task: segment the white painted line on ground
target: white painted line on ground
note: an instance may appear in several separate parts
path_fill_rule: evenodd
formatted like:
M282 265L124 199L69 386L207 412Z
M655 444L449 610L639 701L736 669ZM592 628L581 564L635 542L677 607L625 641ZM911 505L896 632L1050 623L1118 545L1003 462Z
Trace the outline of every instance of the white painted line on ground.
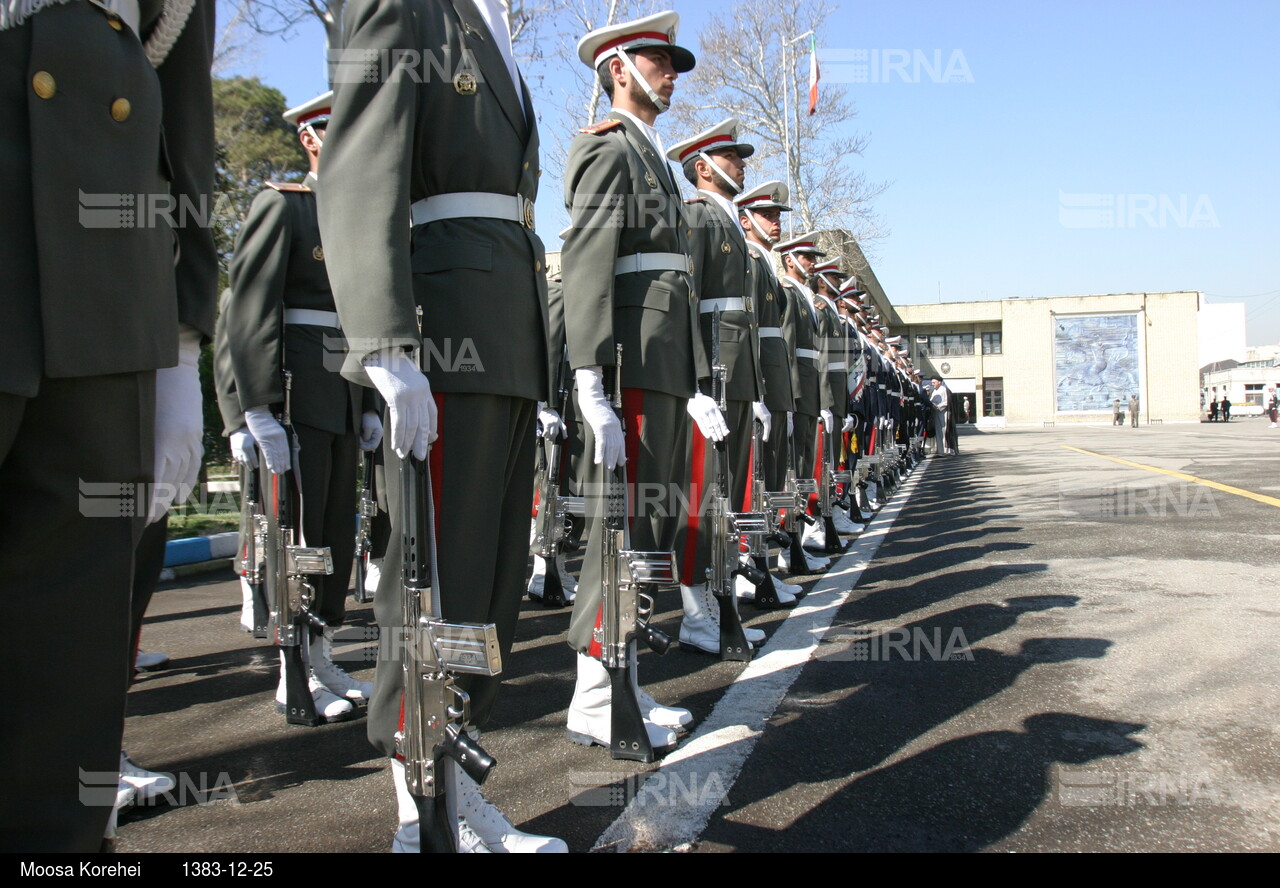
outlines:
M667 851L696 841L712 815L731 788L764 729L766 720L775 712L869 564L931 461L927 460L900 487L890 503L881 510L772 635L766 647L747 665L696 731L663 760L654 774L664 775L663 792L638 791L621 814L596 841L594 849L620 851Z

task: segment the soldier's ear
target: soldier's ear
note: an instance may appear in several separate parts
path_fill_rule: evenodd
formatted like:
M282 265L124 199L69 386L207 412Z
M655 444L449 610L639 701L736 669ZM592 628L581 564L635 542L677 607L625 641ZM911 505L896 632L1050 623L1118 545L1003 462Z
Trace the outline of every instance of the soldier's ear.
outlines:
M615 55L606 62L606 67L612 80L616 86L628 86L629 73L626 68L621 59Z

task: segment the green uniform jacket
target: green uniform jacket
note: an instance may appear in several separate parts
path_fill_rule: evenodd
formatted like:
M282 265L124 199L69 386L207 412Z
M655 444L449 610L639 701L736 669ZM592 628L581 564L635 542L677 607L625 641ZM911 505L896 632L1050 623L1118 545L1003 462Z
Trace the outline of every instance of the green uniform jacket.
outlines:
M536 119L523 82L518 96L501 56L475 6L467 0L349 0L344 11L344 53L337 66L333 109L321 161L320 221L336 305L354 359L383 347L418 343L414 305L423 306L427 375L435 392L487 393L547 401L552 358L549 353L544 245L531 228L512 221L473 217L446 219L410 228L412 203L445 193L482 192L536 199L539 168ZM421 63L407 71L388 63L388 47L421 54Z
M818 295L815 301L819 309L819 316L824 345L822 351L822 381L824 406L831 410L836 418L843 419L847 411L848 355L848 344L844 325L838 311L825 297Z
M41 377L80 377L151 370L176 365L179 321L212 336L216 299L217 261L207 220L211 207L214 147L210 77L214 0L198 0L187 23L160 69L153 69L131 29L103 9L81 2L45 7L21 25L0 32L0 151L4 172L0 179L0 261L5 283L0 305L0 391L27 397L36 395ZM160 14L161 0L140 0L144 38Z
M719 361L726 367L726 398L730 400L755 402L763 399L764 383L761 373L760 345L755 314L755 272L748 256L745 240L734 221L725 216L724 210L710 199L701 196L687 202L685 211L691 227L690 247L694 265L694 290L699 300L701 334L706 355L712 356L712 299L743 299L744 309L721 310L719 329L720 346Z
M806 288L789 277L783 277L783 286L788 296L788 322L794 327L796 364L799 379L795 394L795 412L813 416L819 415L821 409L828 407L829 386L825 385L820 356L823 340L821 329L811 310ZM815 358L802 355L806 351Z
M291 421L336 434L359 433L362 398L359 389L340 375L346 350L341 330L331 327L284 323L288 308L335 312L316 213L315 178L308 175L304 185L273 185L257 195L241 228L230 269L232 295L225 308L224 323L238 400L242 410L284 402L282 367L292 374Z
M760 331L769 331L769 335L760 332L760 363L764 388L764 401L770 411L793 412L795 408L794 378L797 373L794 355L794 331L789 331L784 320L786 297L773 269L772 261L767 251L750 241L747 246L751 255L755 311ZM787 340L791 332L791 343ZM775 329L779 335L772 335Z
M620 257L638 253L688 254L692 230L684 214L684 205L670 170L632 121L614 112L607 121L580 132L571 144L565 178L565 200L573 224L562 251L566 333L571 367L612 366L615 362L615 341L623 345L623 385L691 399L699 380L710 378L710 368L698 329L697 301L690 272L670 270L633 272L615 276L614 262Z
M244 414L237 396L225 321L227 304L231 297L231 288L226 288L219 298L219 311L215 327L213 361L214 382L217 401L224 425L223 435L228 436L245 425Z

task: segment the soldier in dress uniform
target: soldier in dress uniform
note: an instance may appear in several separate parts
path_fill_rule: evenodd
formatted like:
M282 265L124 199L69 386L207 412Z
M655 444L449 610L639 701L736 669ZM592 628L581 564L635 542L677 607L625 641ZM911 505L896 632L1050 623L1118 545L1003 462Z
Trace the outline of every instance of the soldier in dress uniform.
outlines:
M795 340L792 319L785 309L788 297L777 276L773 248L781 236L781 213L792 209L786 204L790 191L782 180L769 180L744 192L735 199L742 228L753 265L754 298L757 320L765 405L771 413L771 423L766 431L764 454L753 453L752 458L762 460L767 490L783 491L787 472L788 438L792 431L795 394L799 387L798 369L794 357ZM777 576L772 576L775 592L780 605L793 605L802 588L782 582Z
M764 392L754 300L754 271L732 200L742 192L747 159L754 153L754 146L737 139L738 119L730 118L671 147L666 156L682 167L685 176L698 190L698 196L686 202L685 213L692 233L689 242L693 264L693 290L697 297L702 341L706 355L713 355L713 326L718 326L718 361L724 366L727 432L724 451L732 510L742 512L749 475L753 418L768 425L772 417L763 400ZM702 528L701 515L691 507L689 519L677 541L677 551L696 553L683 563L680 581L684 614L680 632L681 646L706 653L721 654L719 606L704 580L712 558L712 539ZM715 483L710 471L712 450L700 435L692 437L690 505L707 503L708 484ZM744 626L747 642L763 642L764 632Z
M585 422L591 489L601 489L607 472L624 461L631 490L663 492L660 503L632 504L629 544L640 551L671 551L684 515L673 493L687 486L692 435L722 439L728 430L714 402L697 387L709 381L710 369L698 328L697 299L692 287L689 239L693 234L654 122L668 108L678 75L694 68L694 55L675 43L679 15L667 12L589 32L578 44L579 59L595 71L613 106L607 119L581 130L571 145L565 176L565 194L572 225L562 252L566 330L570 364L575 372L579 410ZM599 661L600 645L594 634L601 618L601 515L596 515L586 554L568 640L578 653L578 681L569 713L569 732L574 741L609 746L611 702L610 676ZM653 749L673 747L676 730L692 722L687 710L663 707L638 688L637 696ZM604 370L616 366L616 344L623 345L621 379L626 435L606 395Z
M0 189L5 218L0 257L6 281L0 316L0 576L36 631L13 634L11 654L22 666L24 704L6 712L0 750L7 803L0 817L0 847L7 851L96 851L116 800L125 695L135 655L129 640L133 556L146 519L155 520L194 483L201 455L202 416L197 365L200 343L213 333L217 266L210 231L195 214L210 211L213 171L211 74L214 3L143 0L92 4L51 0L6 0L0 7L0 142L5 170Z
M794 450L790 456L798 478L813 478L817 452L818 423L822 422L825 428L831 428L833 421L829 384L826 380L823 360L824 322L814 295L807 284L818 260L827 256L817 247L816 232L807 232L777 245L775 249L783 258L784 270L783 285L788 295L788 322L794 326L796 341L795 354L799 383L797 390L793 437ZM807 573L827 567L828 559L806 553L807 565L791 565L788 551L784 549L780 555L780 565L794 573Z
M311 168L301 184L271 182L255 199L240 230L230 268L231 294L223 318L236 392L248 430L262 452L263 490L270 490L270 474L296 469L301 495L301 531L305 544L330 548L334 573L316 579L316 600L311 608L332 628L342 626L354 552L353 516L356 510L356 479L360 449L377 447L383 431L369 393L339 375L345 346L329 282L317 216L318 166L332 103L332 92L285 112L285 119L296 127ZM353 679L330 660L324 635L313 631L308 651L311 672L308 679L318 713L329 722L354 716L354 704L368 703L372 684ZM298 447L295 461L284 429L272 414L286 400L282 370L292 375L291 417ZM285 703L285 677L283 663L275 701L282 711Z
M334 107L321 174L320 218L336 305L351 352L349 369L379 390L387 402L387 466L412 454L429 462L435 515L436 590L446 622L496 623L502 660L509 662L526 574L537 403L549 399L550 364L544 248L534 229L533 207L540 171L536 115L512 53L507 6L498 0L348 0L343 15L343 54L337 66ZM468 851L565 852L562 840L521 833L487 801L464 770L444 760L450 803L456 802L459 849ZM369 720L369 739L385 756L395 756L394 734L402 725L403 680L399 649L389 644L381 647ZM403 636L403 554L399 487L388 488L393 526L374 612L386 637ZM501 678L465 675L457 682L471 697L469 733L478 731L490 719ZM419 849L418 812L398 761L391 763L402 823L392 849ZM379 59L402 58L405 48L435 59L448 72L380 68ZM421 346L427 358L425 374L407 354ZM419 333L414 307L422 308L423 334Z
M839 426L821 437L815 477L819 477L829 440L836 449L833 465L838 466L845 461L844 435L853 429L856 419L848 411L848 387L849 343L846 329L838 304L840 290L849 275L841 271L839 259L830 259L814 266L811 287L822 307L825 370L823 381L826 388L825 397L830 401L834 424ZM857 533L860 529L843 510L833 504L832 517L836 530L841 533ZM821 532L809 536L820 548L826 544ZM816 522L810 529L820 529ZM813 504L816 511L816 496Z

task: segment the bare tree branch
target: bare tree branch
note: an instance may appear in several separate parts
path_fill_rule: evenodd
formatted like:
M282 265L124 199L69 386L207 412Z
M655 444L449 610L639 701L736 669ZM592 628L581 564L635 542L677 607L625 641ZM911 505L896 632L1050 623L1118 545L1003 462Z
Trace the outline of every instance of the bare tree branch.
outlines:
M854 165L868 143L868 136L851 128L857 112L843 87L821 82L816 114L808 115L808 41L803 39L784 51L783 44L812 27L821 43L822 26L834 8L824 0L749 0L711 18L699 35L698 66L680 81L667 129L682 138L732 115L738 117L758 150L751 160L753 179L779 178L790 182L796 228L807 230L820 227L843 231L841 237L864 245L886 235L872 205L886 185L872 182Z

